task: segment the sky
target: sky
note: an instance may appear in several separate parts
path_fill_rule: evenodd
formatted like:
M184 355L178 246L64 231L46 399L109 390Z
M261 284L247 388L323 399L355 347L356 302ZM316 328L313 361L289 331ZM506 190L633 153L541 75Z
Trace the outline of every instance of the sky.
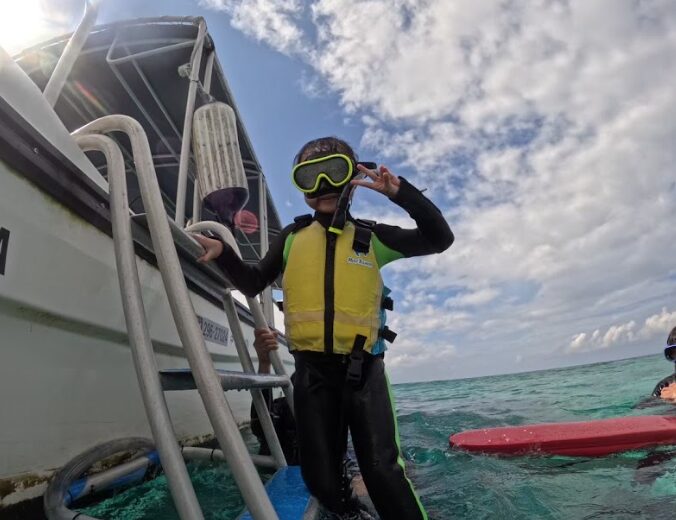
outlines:
M672 208L676 207L676 3L671 0L511 0L478 2L471 0L146 0L103 0L99 22L162 15L202 15L206 20L223 68L284 223L309 210L289 181L292 158L306 140L332 134L352 142L362 159L384 164L422 190L441 208L457 239L444 254L398 261L383 269L384 282L394 290L395 306L389 326L400 334L385 358L394 382L449 379L540 369L660 353L670 329L676 325L676 243ZM80 0L0 0L0 44L12 53L33 42L73 29L83 8ZM352 209L356 216L407 227L415 225L405 212L381 195L358 190Z

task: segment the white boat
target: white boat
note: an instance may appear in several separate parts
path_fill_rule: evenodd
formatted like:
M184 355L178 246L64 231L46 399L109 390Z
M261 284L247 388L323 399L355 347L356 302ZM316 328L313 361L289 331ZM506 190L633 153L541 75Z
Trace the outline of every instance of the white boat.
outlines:
M0 50L0 360L0 517L17 503L41 496L51 473L88 447L113 438L150 435L132 359L121 301L111 229L106 165L101 155L83 153L69 134L78 128L106 114L127 114L142 124L148 137L168 216L183 224L179 169L187 170L186 219L200 206L193 202L194 162L184 152L181 166L185 114L194 104L187 65L200 55L196 92L199 104L201 89L234 108L234 101L201 18L163 18L131 21L96 27L89 34L52 108L42 91L71 36L61 37L27 50L12 58ZM132 227L146 313L159 367L163 369L187 367L187 361L173 321L148 232L142 221L134 221ZM224 279L185 256L180 260L210 355L218 369L242 370L220 299ZM244 258L253 263L265 252L269 238L280 231L280 222L247 133L238 116L237 132L249 187L248 211L258 216L262 230L235 234ZM166 395L178 439L195 445L210 438L212 430L197 392L174 392ZM118 134L116 140L125 154L131 211L140 214L143 210L128 140ZM251 399L248 392L227 392L228 401L238 424L248 422ZM248 342L252 343L253 319L245 303L237 304ZM270 298L264 307L270 320L274 309ZM293 359L285 353L284 363L290 365Z

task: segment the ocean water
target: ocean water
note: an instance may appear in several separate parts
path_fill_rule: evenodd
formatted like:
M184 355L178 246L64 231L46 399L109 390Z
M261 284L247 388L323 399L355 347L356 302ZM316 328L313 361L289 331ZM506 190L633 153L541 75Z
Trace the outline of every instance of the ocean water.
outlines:
M630 452L598 459L540 456L507 458L469 454L448 449L449 434L469 429L541 422L576 421L620 416L676 413L670 404L636 409L637 404L650 395L655 384L672 369L664 359L657 355L627 360L561 369L483 378L398 385L394 386L402 447L410 475L431 519L469 518L474 519L510 519L515 518L560 519L631 518L676 519L676 447ZM86 509L87 513L100 518L135 520L170 520L176 518L164 479L160 477ZM222 520L235 519L243 505L227 467L191 464L190 471L207 518ZM253 446L256 441L249 435L246 440Z

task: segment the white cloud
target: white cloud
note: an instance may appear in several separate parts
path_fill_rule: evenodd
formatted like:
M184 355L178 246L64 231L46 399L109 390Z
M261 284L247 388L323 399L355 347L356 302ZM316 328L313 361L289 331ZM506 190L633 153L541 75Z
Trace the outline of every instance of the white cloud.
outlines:
M671 329L676 327L676 311L670 312L664 307L661 312L650 316L645 319L642 327L638 330L637 323L633 320L626 323L611 325L604 334L598 329L590 334L584 332L574 335L568 347L569 352L606 348L616 345L634 342L641 340L653 340L665 338Z
M448 343L498 349L515 348L523 355L553 348L578 354L605 346L640 343L651 328L662 325L635 325L673 300L676 289L673 213L676 201L673 167L676 162L676 95L672 86L676 73L676 4L669 0L600 0L481 2L466 0L322 0L307 2L261 0L232 2L233 23L247 19L240 29L278 49L304 59L317 78L311 93L317 95L319 85L337 94L347 114L364 124L361 146L406 173L417 185L426 187L452 224L457 243L443 255L393 264L390 269L397 282L406 282L412 330L420 334L428 326L441 326ZM441 302L449 299L448 289L457 295L448 304L472 305L472 312L452 321L426 317L414 308L432 294ZM380 221L389 209L375 208L371 211ZM503 341L511 333L513 344Z
M458 296L451 298L446 301L446 305L450 307L460 306L458 307L471 306L475 306L489 303L495 299L500 293L497 289L485 287L474 291L464 293Z
M425 373L428 379L440 379L452 367L456 365L458 360L458 352L456 347L443 341L432 341L422 342L407 338L401 340L397 339L394 344L390 346L386 354L388 370L396 381L411 381L420 380L418 374Z
M584 347L585 343L586 343L587 335L586 333L580 333L576 335L575 335L572 340L570 344L570 349L573 351L578 350Z
M278 51L289 54L306 51L303 42L303 33L298 24L303 11L303 1L296 0L200 0L201 4L206 7L224 11L230 14L233 27L254 38L265 42Z

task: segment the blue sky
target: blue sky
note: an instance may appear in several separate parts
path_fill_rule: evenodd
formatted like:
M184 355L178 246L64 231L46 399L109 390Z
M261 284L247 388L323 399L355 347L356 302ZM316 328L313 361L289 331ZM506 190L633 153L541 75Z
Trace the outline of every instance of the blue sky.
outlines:
M304 141L323 135L339 135L354 144L362 158L383 163L427 192L443 211L456 235L456 243L443 255L397 262L383 272L397 302L391 326L401 334L387 356L392 376L396 382L455 378L554 367L661 352L668 331L676 324L676 245L673 212L676 202L676 93L676 4L670 0L558 0L487 2L432 0L179 0L155 1L103 1L99 22L158 15L203 15L284 222L307 210L287 179L292 158ZM15 52L25 43L73 28L82 8L78 0L27 0L0 6L0 44ZM410 227L406 214L376 194L356 193L356 215ZM10 10L27 9L32 3L50 14L29 31L15 32Z

